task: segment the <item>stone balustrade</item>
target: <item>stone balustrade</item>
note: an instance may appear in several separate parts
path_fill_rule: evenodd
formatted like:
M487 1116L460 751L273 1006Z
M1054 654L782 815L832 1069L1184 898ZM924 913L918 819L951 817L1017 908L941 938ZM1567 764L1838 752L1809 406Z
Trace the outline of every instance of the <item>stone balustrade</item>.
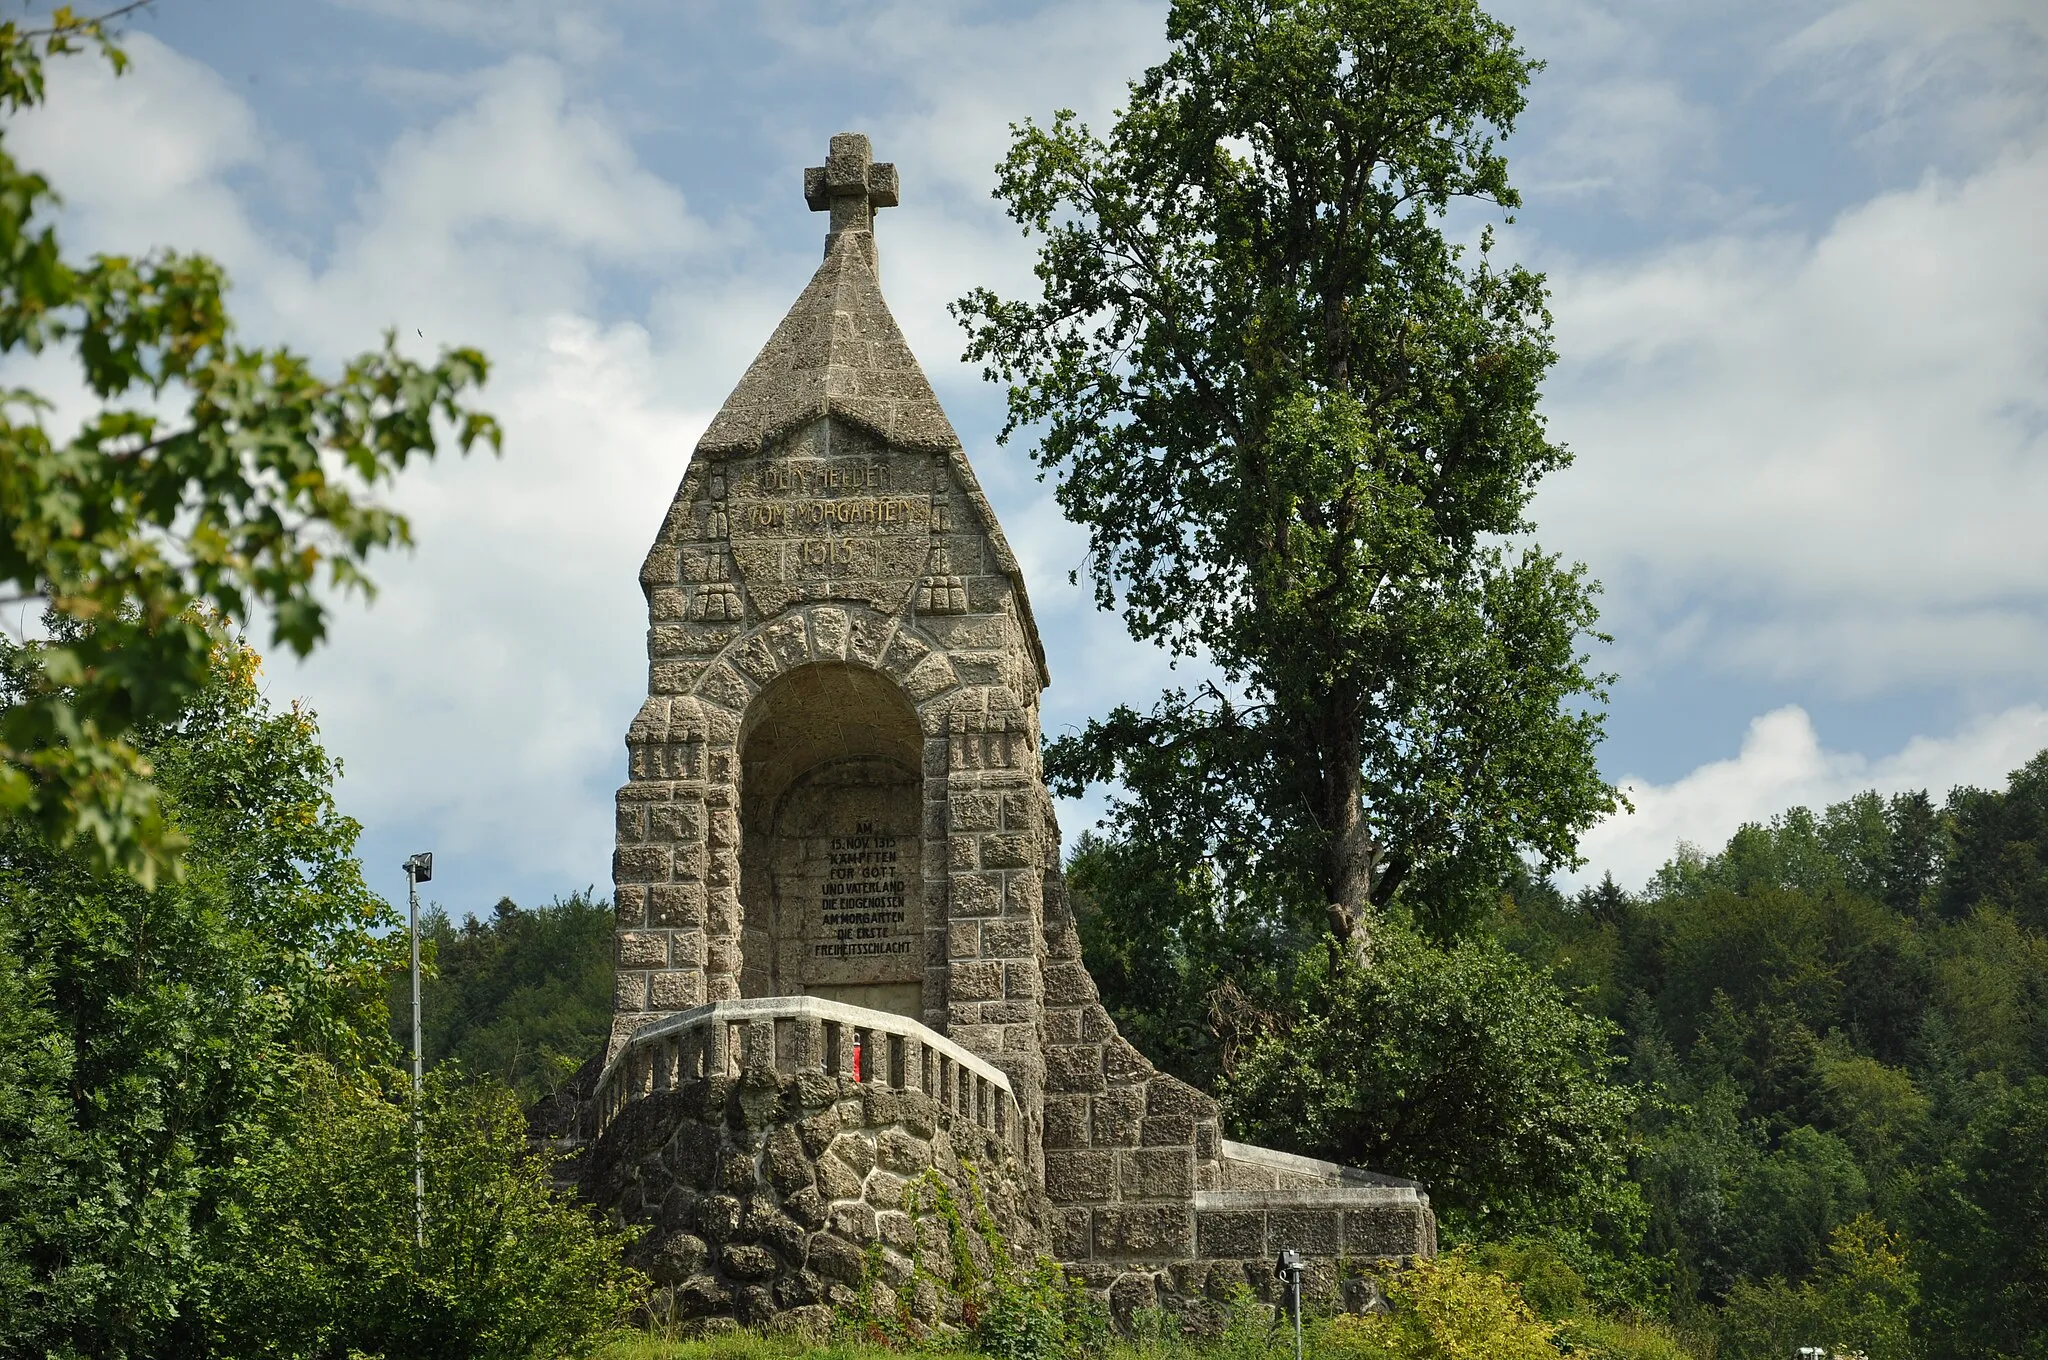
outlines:
M764 1084L803 1074L846 1079L884 1089L923 1092L958 1119L972 1123L1013 1147L1021 1148L1022 1121L1010 1081L999 1069L911 1017L808 996L723 1000L679 1012L638 1029L604 1067L596 1085L588 1137L599 1138L628 1104L651 1093L680 1089L687 1082L709 1078L754 1079Z

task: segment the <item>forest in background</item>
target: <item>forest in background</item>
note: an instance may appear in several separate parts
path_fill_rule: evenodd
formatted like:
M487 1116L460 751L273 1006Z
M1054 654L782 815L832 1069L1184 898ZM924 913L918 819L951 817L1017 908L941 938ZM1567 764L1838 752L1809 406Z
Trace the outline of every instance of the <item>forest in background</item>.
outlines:
M1817 813L1800 807L1741 829L1718 851L1682 846L1640 894L1608 881L1574 894L1529 876L1504 885L1493 912L1455 940L1404 932L1398 904L1386 927L1385 995L1355 1015L1333 1004L1310 922L1262 933L1235 925L1210 902L1170 920L1144 893L1118 897L1113 847L1086 835L1069 863L1088 961L1120 1026L1159 1066L1223 1093L1242 1136L1426 1180L1454 1239L1473 1243L1554 1318L1619 1311L1661 1319L1696 1348L1731 1357L1785 1355L1793 1338L1847 1325L1878 1355L2030 1355L2048 1339L2048 751L1998 789L1857 797ZM531 1098L563 1079L602 1042L608 1018L612 927L607 906L585 891L532 910L508 902L459 923L428 913L427 1053L503 1079ZM1494 1092L1574 1064L1570 1042L1590 1036L1600 1057L1554 1088L1514 1088L1515 1101L1548 1103L1571 1162L1552 1168L1518 1159L1512 1141L1459 1134ZM1275 1107L1241 1073L1264 1043L1307 1047L1309 1063L1347 1065L1353 1081L1311 1090L1288 1075L1296 1105ZM1431 1076L1384 1090L1410 1066Z

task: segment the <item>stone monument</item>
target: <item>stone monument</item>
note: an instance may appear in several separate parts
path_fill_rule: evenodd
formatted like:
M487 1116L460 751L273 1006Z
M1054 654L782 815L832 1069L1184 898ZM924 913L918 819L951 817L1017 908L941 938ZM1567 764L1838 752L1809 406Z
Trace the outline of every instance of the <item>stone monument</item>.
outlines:
M873 216L898 202L895 166L873 163L866 136L842 133L803 181L808 206L830 214L823 262L699 441L640 575L650 609L648 698L628 730L629 776L617 795L615 1016L608 1048L557 1131L582 1147L582 1192L615 1214L651 1227L637 1248L675 1316L733 1315L748 1323L850 1300L866 1259L880 1259L892 1285L908 1280L916 1248L905 1186L928 1171L964 1194L979 1187L1015 1249L1055 1256L1122 1312L1163 1300L1196 1311L1241 1280L1264 1283L1282 1246L1309 1253L1329 1288L1339 1262L1428 1255L1435 1233L1426 1195L1413 1183L1226 1141L1213 1099L1154 1067L1117 1033L1083 964L1061 874L1058 833L1041 773L1038 695L1050 679L1021 573L959 441L880 293Z

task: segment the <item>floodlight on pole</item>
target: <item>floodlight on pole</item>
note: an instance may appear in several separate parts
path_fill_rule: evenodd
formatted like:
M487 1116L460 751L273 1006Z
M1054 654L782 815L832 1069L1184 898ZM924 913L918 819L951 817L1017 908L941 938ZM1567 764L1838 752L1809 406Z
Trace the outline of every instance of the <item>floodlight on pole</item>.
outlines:
M1294 1323L1296 1360L1302 1360L1302 1280L1306 1265L1303 1252L1288 1247L1280 1252L1275 1265L1275 1275L1286 1287Z
M433 858L431 851L411 855L402 866L408 878L412 1031L412 1130L415 1194L415 1227L416 1247L423 1249L425 1224L422 1111L423 1083L420 949L418 923L418 884L432 880Z

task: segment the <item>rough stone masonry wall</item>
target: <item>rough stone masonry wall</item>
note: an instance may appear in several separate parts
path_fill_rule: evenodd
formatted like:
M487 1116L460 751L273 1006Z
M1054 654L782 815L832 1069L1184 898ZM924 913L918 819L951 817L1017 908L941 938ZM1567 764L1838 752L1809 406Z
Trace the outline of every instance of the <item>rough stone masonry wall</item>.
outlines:
M629 782L619 790L614 880L619 924L613 1053L635 1029L664 1014L741 995L740 768L749 705L775 681L812 664L851 664L888 677L914 707L923 733L925 1021L1004 1070L1016 1087L1034 1160L1043 1069L1039 1032L1042 863L1056 851L1040 780L1037 694L1043 675L1015 567L957 445L941 452L899 449L835 418L819 419L753 454L694 458L641 575L650 606L650 695L628 732ZM859 524L874 540L840 567L812 560L799 520L868 511L879 488L910 509L894 522Z
M628 1257L656 1281L650 1312L676 1323L720 1315L758 1326L781 1314L783 1325L829 1325L832 1311L855 1303L870 1243L880 1244L882 1282L899 1287L911 1278L914 1254L942 1278L952 1273L929 1224L915 1235L911 1193L920 1176L934 1171L962 1206L973 1203L966 1163L1003 1239L1023 1254L1043 1250L1036 1189L1010 1144L916 1090L891 1090L815 1073L777 1074L773 1070L695 1080L633 1101L589 1151L579 1192L623 1221L648 1227ZM938 1317L940 1300L928 1290L912 1303L928 1320Z
M1210 1096L1157 1069L1117 1032L1084 965L1062 876L1051 862L1045 872L1045 1155L1046 1227L1054 1255L1106 1296L1120 1321L1141 1308L1165 1305L1195 1329L1220 1321L1220 1309L1240 1284L1273 1297L1272 1262L1281 1248L1294 1247L1313 1257L1307 1285L1312 1294L1356 1308L1360 1281L1340 1278L1339 1264L1410 1258L1435 1252L1435 1219L1415 1184L1222 1140L1219 1107Z

